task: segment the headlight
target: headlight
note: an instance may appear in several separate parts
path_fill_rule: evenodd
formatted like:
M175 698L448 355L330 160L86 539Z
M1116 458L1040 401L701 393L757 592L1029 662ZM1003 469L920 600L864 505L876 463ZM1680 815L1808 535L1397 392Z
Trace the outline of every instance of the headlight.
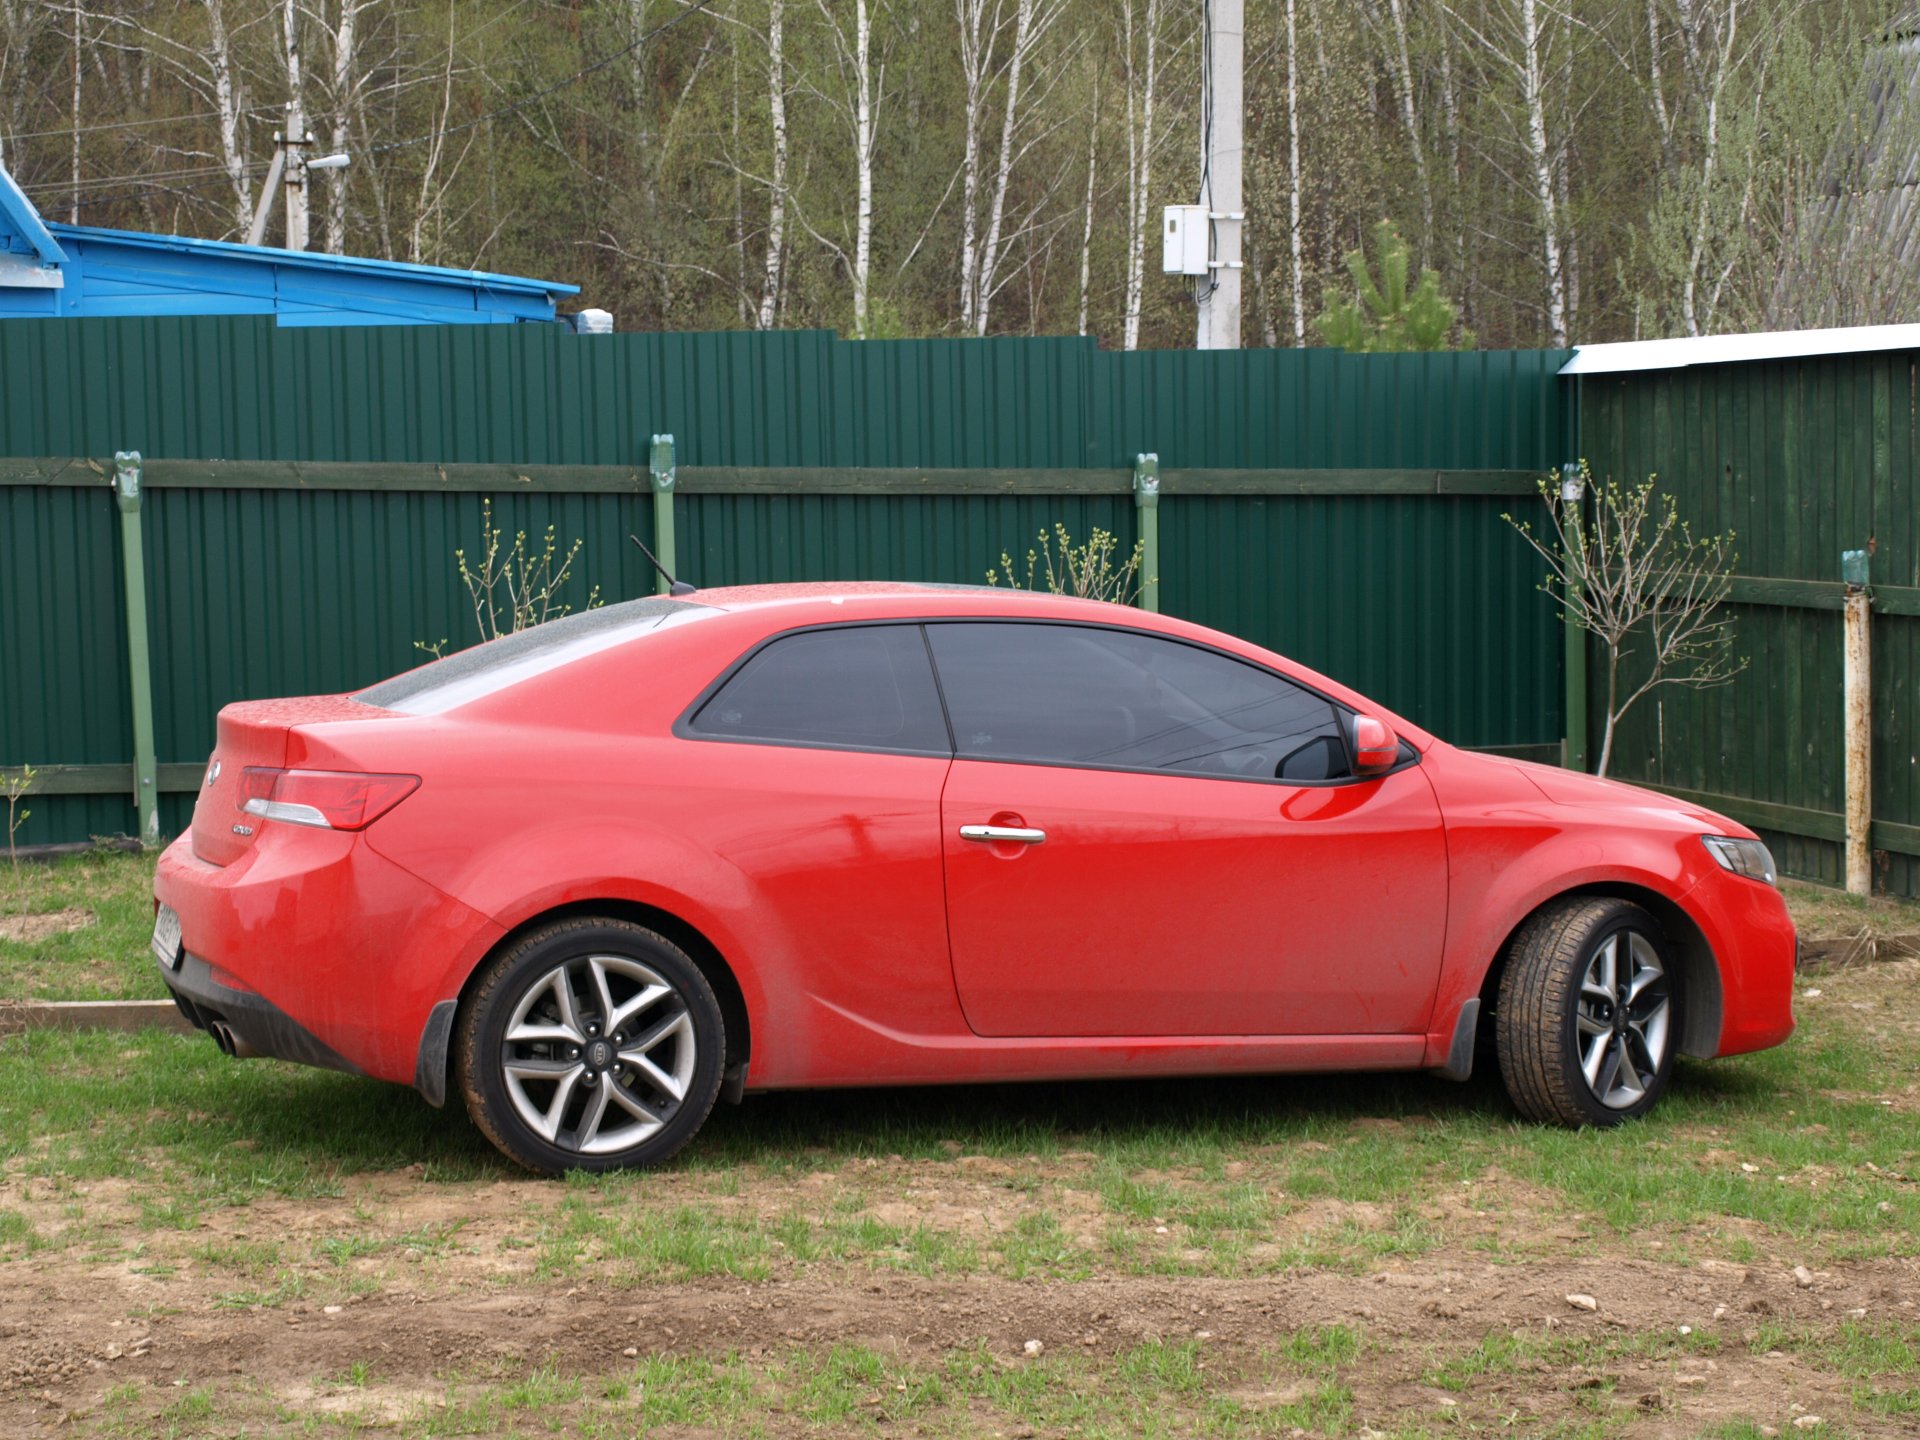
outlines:
M1702 837L1702 842L1720 865L1728 871L1768 885L1777 885L1777 874L1773 857L1767 847L1760 841L1709 835Z

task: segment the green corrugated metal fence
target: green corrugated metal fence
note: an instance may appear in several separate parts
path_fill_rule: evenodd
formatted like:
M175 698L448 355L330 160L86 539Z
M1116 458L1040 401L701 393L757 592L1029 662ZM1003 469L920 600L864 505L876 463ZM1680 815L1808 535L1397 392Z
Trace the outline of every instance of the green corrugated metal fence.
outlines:
M1735 530L1739 559L1732 607L1748 668L1731 686L1703 692L1667 688L1628 715L1616 744L1615 775L1692 792L1766 834L1787 874L1838 883L1844 830L1841 552L1869 550L1873 605L1873 834L1877 884L1899 894L1920 894L1920 740L1914 703L1920 692L1920 450L1915 352L1887 352L1726 365L1585 379L1581 399L1582 443L1597 476L1631 480L1655 473L1699 531ZM1595 688L1591 723L1597 741L1602 695Z
M182 827L219 705L241 697L350 689L415 662L414 642L473 636L451 552L477 543L483 494L507 528L585 539L575 573L613 599L651 593L652 578L625 535L654 539L646 453L655 432L676 436L681 477L675 499L680 569L702 584L807 578L911 578L979 582L1004 549L1020 556L1045 524L1138 534L1129 476L1137 452L1158 452L1168 477L1160 514L1164 610L1245 634L1343 678L1463 744L1550 747L1562 734L1557 626L1499 512L1528 501L1525 478L1570 454L1557 351L1378 357L1309 352L1111 354L1079 339L843 343L826 334L577 336L542 326L280 331L267 321L216 318L0 323L0 456L94 456L90 462L0 460L0 767L32 762L74 792L37 795L23 844L132 830L131 803L58 766L128 766L132 748L110 455L129 448L146 456L147 567L165 830Z

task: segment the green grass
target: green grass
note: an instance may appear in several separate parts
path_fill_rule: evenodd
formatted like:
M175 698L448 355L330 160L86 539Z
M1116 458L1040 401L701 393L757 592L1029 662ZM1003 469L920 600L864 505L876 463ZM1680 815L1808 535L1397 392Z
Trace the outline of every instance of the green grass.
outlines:
M1750 1260L1756 1228L1808 1261L1920 1254L1920 1188L1896 1178L1920 1170L1920 1146L1910 1114L1882 1104L1920 1068L1920 1035L1877 1021L1913 1004L1912 989L1872 988L1872 970L1844 982L1873 1009L1859 1012L1842 996L1801 1006L1803 1030L1787 1047L1722 1062L1684 1063L1665 1102L1647 1121L1610 1131L1569 1132L1519 1123L1492 1076L1457 1087L1421 1075L1203 1080L768 1095L718 1110L676 1167L711 1186L681 1193L663 1215L648 1175L579 1178L552 1188L552 1211L531 1235L543 1273L562 1277L593 1261L632 1281L724 1275L753 1279L790 1266L851 1261L926 1274L972 1272L1071 1280L1096 1272L1225 1275L1310 1266L1362 1269L1427 1253L1460 1233L1435 1211L1442 1197L1466 1197L1488 1217L1478 1244L1502 1261L1536 1253L1535 1226L1502 1224L1517 1206L1580 1226L1595 1242L1658 1232L1678 1263L1705 1256ZM66 1183L101 1177L137 1178L143 1227L190 1231L211 1211L256 1197L335 1195L349 1175L422 1163L433 1180L454 1183L513 1175L455 1108L435 1112L403 1088L265 1061L230 1062L199 1036L36 1033L0 1039L0 1166ZM867 1160L885 1177L900 1158L965 1183L975 1177L964 1157L985 1156L1016 1223L991 1235L945 1233L871 1214L889 1194L860 1182ZM738 1208L741 1187L788 1184L816 1171L836 1172L836 1211L768 1215ZM0 1210L0 1255L59 1239ZM1063 1208L1065 1185L1097 1207L1090 1217ZM367 1239L329 1238L342 1263ZM431 1252L452 1236L419 1236L403 1245Z
M760 1285L815 1271L828 1284L990 1275L1048 1287L1122 1276L1225 1277L1411 1267L1434 1252L1504 1263L1629 1252L1684 1268L1709 1257L1776 1266L1920 1255L1920 1135L1904 1097L1920 1064L1912 967L1866 967L1800 981L1801 1032L1782 1049L1711 1064L1685 1063L1657 1113L1619 1131L1570 1133L1518 1123L1493 1074L1460 1086L1417 1075L1202 1079L767 1095L718 1111L671 1171L532 1184L508 1234L482 1230L546 1286ZM842 1344L757 1356L648 1355L605 1374L571 1374L550 1363L446 1378L445 1399L394 1420L379 1357L334 1364L328 1411L280 1410L269 1391L240 1381L116 1388L77 1434L354 1433L622 1436L675 1425L734 1433L979 1433L1359 1435L1364 1426L1402 1438L1505 1432L1604 1437L1633 1432L1630 1397L1609 1382L1567 1390L1567 1374L1643 1373L1701 1357L1780 1349L1806 1370L1836 1378L1854 1416L1809 1433L1871 1433L1920 1425L1920 1330L1835 1316L1817 1324L1690 1335L1436 1330L1413 1344L1339 1324L1276 1332L1229 1364L1184 1335L1097 1357L1062 1336L1036 1361L971 1348L913 1359ZM198 1035L34 1032L0 1042L0 1266L57 1258L175 1277L215 1309L295 1313L390 1285L401 1262L424 1261L427 1278L483 1262L462 1223L387 1218L393 1187L465 1193L523 1176L497 1157L457 1110L434 1111L404 1088L271 1062L230 1062ZM128 973L146 978L147 859L92 856L35 872L33 909L90 903L100 923L47 942L30 962L0 946L5 994L44 993L99 969L108 936ZM1368 1371L1386 1363L1460 1402L1457 1410L1370 1411ZM252 1202L343 1197L344 1222L319 1234L248 1224ZM1557 1398L1561 1409L1510 1420L1475 1407L1491 1386ZM954 1211L992 1209L991 1227L943 1221L930 1193ZM1784 1423L1772 1414L1721 1426L1728 1440Z
M1103 1357L1049 1353L1038 1359L1011 1357L979 1345L912 1357L847 1342L762 1354L647 1354L603 1374L571 1372L548 1358L511 1374L451 1375L434 1398L381 1406L383 1377L376 1366L358 1361L323 1381L331 1402L323 1413L276 1404L266 1386L239 1380L186 1388L122 1384L71 1429L79 1435L347 1435L372 1430L401 1437L570 1435L605 1440L655 1433L734 1435L1070 1435L1097 1440L1201 1436L1221 1440L1292 1435L1416 1440L1513 1434L1591 1440L1644 1433L1644 1417L1616 1376L1569 1367L1612 1365L1650 1344L1635 1335L1585 1347L1547 1343L1497 1355L1481 1380L1535 1373L1536 1386L1519 1395L1511 1383L1465 1397L1453 1408L1434 1408L1408 1393L1350 1369L1354 1356L1370 1349L1365 1336L1351 1335L1327 1360L1323 1336L1309 1342L1309 1379L1288 1381L1282 1354L1257 1354L1230 1361L1191 1341L1147 1341ZM1683 1432L1707 1440L1754 1440L1784 1430L1784 1413L1742 1417ZM1860 1433L1830 1421L1792 1434L1836 1437Z
M0 921L75 910L92 919L80 928L29 940L7 939L7 927L0 925L0 1000L165 999L166 993L147 947L153 926L152 881L158 854L134 855L103 851L49 862L23 862L11 868L0 855Z
M1887 896L1855 897L1839 889L1788 880L1781 886L1803 939L1848 939L1864 932L1873 937L1920 935L1920 903Z

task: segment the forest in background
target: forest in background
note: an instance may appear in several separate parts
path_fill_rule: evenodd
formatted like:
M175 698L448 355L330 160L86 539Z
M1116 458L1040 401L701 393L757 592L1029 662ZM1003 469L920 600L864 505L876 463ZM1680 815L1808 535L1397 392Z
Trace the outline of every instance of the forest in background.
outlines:
M349 152L351 167L314 175L310 248L567 280L629 330L827 326L857 337L1091 333L1112 348L1191 346L1193 295L1159 268L1160 207L1192 200L1199 180L1202 0L0 0L0 157L49 219L227 239L245 238L290 100L306 115L316 153ZM1354 288L1343 258L1388 218L1457 309L1456 339L1504 347L1920 318L1920 298L1896 239L1841 242L1831 216L1850 194L1913 184L1912 22L1883 0L1246 0L1246 344L1321 344L1315 317Z

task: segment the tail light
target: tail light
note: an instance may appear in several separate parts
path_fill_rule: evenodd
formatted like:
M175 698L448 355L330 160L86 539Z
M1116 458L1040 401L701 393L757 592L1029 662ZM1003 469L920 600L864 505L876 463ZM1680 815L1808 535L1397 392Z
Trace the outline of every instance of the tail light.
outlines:
M266 819L344 831L360 831L412 793L421 784L419 776L248 767L242 773L238 807L246 813Z

